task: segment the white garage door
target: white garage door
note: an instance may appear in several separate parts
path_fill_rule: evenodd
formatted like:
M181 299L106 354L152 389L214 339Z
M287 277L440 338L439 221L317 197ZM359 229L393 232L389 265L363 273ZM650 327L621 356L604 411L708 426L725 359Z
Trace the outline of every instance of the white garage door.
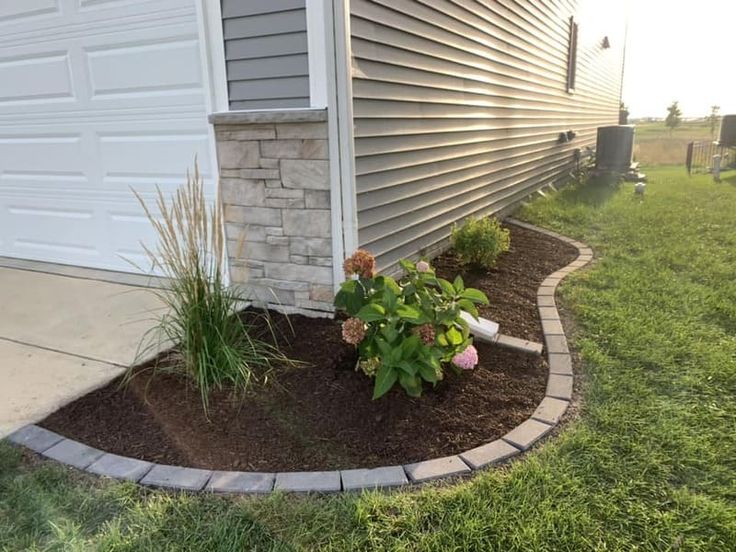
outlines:
M197 155L202 172L210 180L209 143L194 0L0 0L0 256L39 260L115 270L135 271L129 261L148 267L139 242L155 243L155 238L130 188L151 198L156 184L169 191L182 183L184 174Z

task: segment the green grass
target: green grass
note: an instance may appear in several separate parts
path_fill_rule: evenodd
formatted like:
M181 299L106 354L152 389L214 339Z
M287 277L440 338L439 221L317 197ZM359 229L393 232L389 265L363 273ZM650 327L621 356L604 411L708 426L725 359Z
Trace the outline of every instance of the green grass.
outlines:
M736 228L733 215L736 204L736 178L717 185L707 176L688 178L681 168L653 168L644 201L634 197L630 183L616 189L597 184L564 189L548 200L538 199L520 213L523 218L589 242L602 258L590 269L573 276L561 289L565 305L576 316L579 332L575 343L583 359L584 398L579 419L568 425L562 434L506 468L489 471L467 482L393 493L327 497L220 498L169 494L79 476L56 465L28 463L15 449L0 445L0 547L9 550L384 550L396 551L535 550L543 551L616 550L734 550L736 543Z
M684 167L688 143L692 141L708 141L714 139L710 129L709 123L701 121L686 121L679 127L671 131L665 126L664 121L636 124L634 158L642 164L651 165L680 165Z

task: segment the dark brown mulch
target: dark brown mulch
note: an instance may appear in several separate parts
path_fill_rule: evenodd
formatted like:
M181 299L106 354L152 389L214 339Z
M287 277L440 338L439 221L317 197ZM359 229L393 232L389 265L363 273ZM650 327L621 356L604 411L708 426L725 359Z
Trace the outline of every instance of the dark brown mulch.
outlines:
M499 322L501 333L538 342L542 341L543 336L536 305L536 295L538 286L550 274L575 260L578 251L569 244L520 227L510 225L511 239L509 252L502 254L495 268L490 271L463 270L455 255L449 252L438 257L433 264L439 276L451 280L458 274L462 274L466 287L473 287L483 290L488 296L491 305L480 308L483 317Z
M289 321L298 337L283 345L286 354L311 366L276 370L271 383L239 402L225 392L215 393L210 400L209 422L204 416L197 391L175 376L150 377L144 372L124 391L115 382L74 402L48 417L40 425L69 437L113 453L159 462L222 470L303 470L366 467L409 462L457 453L499 437L529 416L544 395L547 374L544 359L478 343L481 363L474 371L448 377L435 389L427 388L420 399L411 399L397 388L378 401L371 401L372 381L354 370L355 352L341 340L339 322L291 315ZM500 322L503 333L539 341L541 334L535 308L536 289L544 277L574 259L574 249L550 238L512 226L512 250L501 257L496 268L488 274L465 274L466 283L487 292L493 303L484 314ZM453 277L459 269L449 253L435 263L444 277ZM274 314L274 321L286 334L288 329L285 317Z

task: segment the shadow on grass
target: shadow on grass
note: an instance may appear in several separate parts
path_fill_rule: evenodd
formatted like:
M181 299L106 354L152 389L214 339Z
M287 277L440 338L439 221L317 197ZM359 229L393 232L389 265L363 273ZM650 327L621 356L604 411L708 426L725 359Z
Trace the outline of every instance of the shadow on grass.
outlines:
M736 185L736 171L730 170L726 173L722 173L721 176L721 180L722 182L727 184Z
M620 188L620 182L618 177L614 175L602 175L591 177L587 182L570 185L563 189L560 198L561 201L566 204L582 204L596 207L601 206L607 202Z
M0 550L94 549L123 551L194 550L254 550L289 552L295 549L282 541L267 527L256 520L243 502L209 495L196 496L143 489L133 484L108 482L85 476L47 462L30 461L32 467L24 465L21 451L0 442L0 519L11 521L0 524Z

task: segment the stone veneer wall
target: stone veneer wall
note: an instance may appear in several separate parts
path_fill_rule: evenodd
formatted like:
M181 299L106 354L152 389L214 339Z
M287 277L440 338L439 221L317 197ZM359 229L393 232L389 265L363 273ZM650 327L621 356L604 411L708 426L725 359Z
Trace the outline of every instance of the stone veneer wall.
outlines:
M328 155L327 115L325 110L291 110L268 112L234 112L211 115L210 120L215 126L220 174L221 197L223 202L231 280L233 284L243 286L252 301L260 305L280 306L284 310L304 310L333 311L333 269L330 200L330 179Z

